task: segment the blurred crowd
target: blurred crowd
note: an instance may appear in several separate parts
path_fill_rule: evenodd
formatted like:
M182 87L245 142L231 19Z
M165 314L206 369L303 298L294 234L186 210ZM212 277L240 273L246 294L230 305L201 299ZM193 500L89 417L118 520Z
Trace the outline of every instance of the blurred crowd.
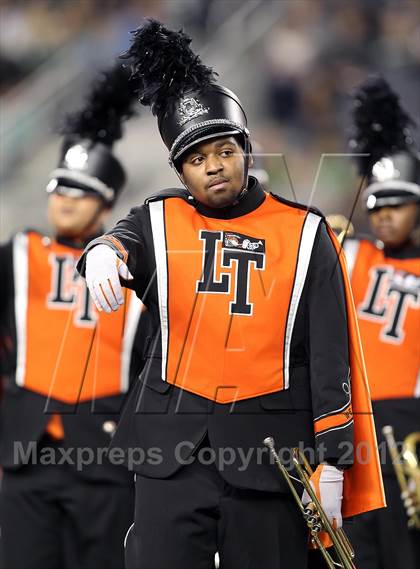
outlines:
M116 26L131 15L139 19L143 16L159 16L159 3L151 0L132 1L104 0L30 0L6 0L1 3L0 76L0 95L6 93L55 53L55 51L64 47L84 34L98 34L106 32L107 23L111 22Z
M403 98L405 104L420 123L420 112L416 96L420 73L420 19L417 1L359 0L344 2L336 0L252 0L257 10L275 9L279 16L270 29L254 47L253 56L250 61L254 68L250 75L255 80L255 67L258 68L258 83L251 86L257 95L258 109L253 115L253 134L267 153L280 151L289 158L287 165L276 157L264 158L273 183L284 183L286 169L294 171L296 186L314 179L319 158L324 153L346 152L348 134L346 129L348 96L358 82L372 72L383 72ZM127 33L138 25L142 17L155 17L175 26L184 27L193 38L195 46L206 46L224 22L247 4L238 0L30 0L5 0L1 7L0 68L0 94L10 100L19 84L58 51L86 36L112 38L115 46L124 49L127 43ZM348 162L332 160L322 181L324 192L320 205L335 210L348 193L343 180L348 180ZM245 23L250 35L253 31L254 9ZM302 177L309 162L313 163L311 177ZM342 207L347 213L351 205L350 201ZM229 59L229 52L222 56ZM300 201L309 199L307 194Z
M418 80L420 68L420 20L417 2L395 2L360 0L349 2L337 2L333 0L287 3L283 18L272 30L265 42L265 67L263 75L267 80L265 85L267 117L273 117L280 126L284 148L290 140L292 145L302 150L302 163L293 169L298 172L305 164L305 154L314 154L347 152L349 110L348 105L349 97L355 86L369 74L382 73L393 83L416 119L420 119L420 110L418 102ZM343 179L349 163L329 160L337 167L337 177L332 176L333 184ZM337 194L333 186L330 193ZM345 205L347 212L352 204Z

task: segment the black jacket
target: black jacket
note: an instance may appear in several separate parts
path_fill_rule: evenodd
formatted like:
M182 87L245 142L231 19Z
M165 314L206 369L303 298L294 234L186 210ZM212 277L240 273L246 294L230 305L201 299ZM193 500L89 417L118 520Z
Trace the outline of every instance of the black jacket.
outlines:
M106 235L90 243L78 264L78 270L84 275L86 254L95 244L106 243L111 246L108 235L118 239L128 253L128 266L135 279L124 284L132 287L148 308L153 330L146 355L147 361L125 409L112 444L126 448L134 457L135 449L142 449L134 469L143 475L161 478L169 476L183 464L207 434L221 473L233 486L276 491L285 488L262 443L269 434L275 438L277 448L284 449L300 445L310 449L316 448L320 458L334 463L338 461L348 465L352 463L352 425L340 430L331 430L318 438L315 445L313 419L343 405L341 378L348 373L348 346L346 309L342 277L336 254L323 220L319 225L305 283L296 318L292 340L290 389L229 404L219 404L181 389L161 380L160 326L153 240L148 205L150 201L182 197L203 216L228 220L247 214L259 207L265 199L265 193L252 177L248 192L238 204L222 210L210 210L190 199L184 190L168 190L150 198L143 206L135 208ZM292 207L304 207L275 198ZM209 365L211 365L211 349L209 345ZM121 257L121 250L113 248Z

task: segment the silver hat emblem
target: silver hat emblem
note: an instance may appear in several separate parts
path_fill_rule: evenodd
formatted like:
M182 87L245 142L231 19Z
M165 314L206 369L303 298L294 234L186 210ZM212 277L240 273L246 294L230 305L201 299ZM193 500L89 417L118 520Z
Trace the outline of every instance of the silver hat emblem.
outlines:
M372 169L372 173L375 178L380 182L384 182L388 180L395 179L400 177L400 171L395 168L393 161L389 158L384 157L379 161L375 163Z
M178 109L180 119L177 123L182 126L189 121L197 117L209 112L209 108L204 107L198 100L192 97L182 99Z
M85 147L80 144L78 144L68 149L65 155L64 159L66 166L70 169L74 169L81 170L85 168L87 164L88 158L88 153Z

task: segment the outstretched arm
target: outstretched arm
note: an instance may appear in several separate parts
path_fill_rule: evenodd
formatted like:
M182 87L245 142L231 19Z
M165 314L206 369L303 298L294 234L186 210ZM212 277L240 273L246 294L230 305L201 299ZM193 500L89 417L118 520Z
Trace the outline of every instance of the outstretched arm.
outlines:
M133 280L136 274L139 258L141 258L144 247L141 218L144 209L140 207L132 209L127 217L117 223L115 227L105 234L89 243L77 265L77 270L86 280L91 295L98 309L107 312L117 309L124 303L120 278L126 281Z

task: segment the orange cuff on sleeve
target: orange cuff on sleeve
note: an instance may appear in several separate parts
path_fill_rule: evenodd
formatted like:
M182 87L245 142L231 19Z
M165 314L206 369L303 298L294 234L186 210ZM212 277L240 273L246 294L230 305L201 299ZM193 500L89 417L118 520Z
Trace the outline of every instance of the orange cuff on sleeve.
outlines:
M353 417L351 402L343 410L338 413L331 414L321 418L314 422L314 426L315 434L317 434L330 429L344 425L350 421Z
M123 256L122 260L125 264L126 263L128 259L128 252L124 247L120 241L116 238L110 235L106 235L102 237L102 238L109 241L117 248L118 252L122 254Z

